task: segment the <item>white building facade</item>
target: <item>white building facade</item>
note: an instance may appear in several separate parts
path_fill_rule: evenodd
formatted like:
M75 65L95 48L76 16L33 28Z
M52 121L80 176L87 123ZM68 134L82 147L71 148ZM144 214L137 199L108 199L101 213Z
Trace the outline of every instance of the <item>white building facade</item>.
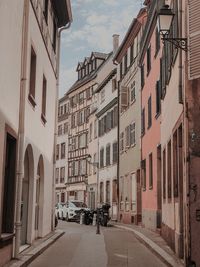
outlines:
M31 245L36 238L43 237L52 231L54 224L53 212L54 192L54 177L53 164L54 146L55 116L57 95L56 88L58 60L57 55L59 47L58 28L66 25L72 20L70 1L46 1L11 1L1 1L0 12L1 27L0 31L3 38L0 45L1 50L2 67L0 77L1 92L0 115L0 134L1 138L0 153L0 166L1 170L0 183L1 196L0 201L0 267L11 259L13 255L18 259L20 246ZM12 245L15 240L15 246Z

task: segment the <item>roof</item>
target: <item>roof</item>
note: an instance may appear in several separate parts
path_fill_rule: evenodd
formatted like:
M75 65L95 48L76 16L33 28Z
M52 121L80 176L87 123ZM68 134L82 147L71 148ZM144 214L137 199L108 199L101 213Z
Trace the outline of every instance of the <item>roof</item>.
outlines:
M58 21L58 26L59 28L65 26L67 23L72 22L72 17L71 4L70 0L52 0L52 4Z
M91 58L93 54L94 56L94 57L98 58L105 59L107 58L108 54L99 52L92 52L91 54Z
M103 54L106 55L105 60L97 69L93 71L88 75L83 78L84 79L78 80L76 81L66 93L65 95L67 95L77 89L81 87L82 86L95 78L96 78L96 76L98 72L104 64L110 57L110 56L114 53L112 52L108 54ZM104 53L99 53L102 54Z
M111 78L112 80L112 78L117 72L117 68L116 68L112 70L109 74L102 82L97 88L95 91L95 93L99 92L110 80Z
M133 40L138 33L141 27L141 24L138 18L145 12L146 12L146 8L141 8L139 12L137 18L134 18L131 23L125 36L114 57L113 61L115 61L120 62L120 61L123 56L123 52L125 45L126 47L127 42L130 42L130 40Z

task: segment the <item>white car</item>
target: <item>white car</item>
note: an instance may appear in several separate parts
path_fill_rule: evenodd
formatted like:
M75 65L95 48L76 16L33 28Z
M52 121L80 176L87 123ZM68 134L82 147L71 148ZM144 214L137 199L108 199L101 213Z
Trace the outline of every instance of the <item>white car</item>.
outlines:
M65 203L57 203L55 207L55 213L58 219L63 219L63 205L64 207Z
M72 220L76 220L78 219L80 215L80 211L84 209L87 209L87 207L85 203L77 200L70 200L72 201L67 201L63 207L63 219L65 219L67 221Z

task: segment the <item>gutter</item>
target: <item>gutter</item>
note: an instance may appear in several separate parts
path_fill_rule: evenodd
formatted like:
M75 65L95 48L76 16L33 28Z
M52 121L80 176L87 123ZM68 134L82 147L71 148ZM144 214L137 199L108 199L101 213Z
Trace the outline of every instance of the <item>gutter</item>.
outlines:
M19 115L19 125L18 136L17 159L17 163L16 184L17 182L16 191L16 199L15 222L15 236L14 257L19 260L19 253L21 238L21 229L22 225L21 220L21 203L22 187L24 172L24 163L23 159L24 153L24 142L25 108L26 86L27 78L26 74L27 66L28 37L29 19L29 1L24 0L23 15L22 33L21 56L21 64L20 87L20 92Z
M57 59L57 72L56 91L55 107L55 111L54 136L54 144L53 163L53 170L52 189L52 219L51 226L52 232L55 228L54 208L55 204L55 178L56 160L56 154L57 136L57 126L58 122L57 117L58 106L59 86L60 60L61 41L61 35L63 31L69 29L71 25L71 21L69 21L69 23L58 30L58 40Z

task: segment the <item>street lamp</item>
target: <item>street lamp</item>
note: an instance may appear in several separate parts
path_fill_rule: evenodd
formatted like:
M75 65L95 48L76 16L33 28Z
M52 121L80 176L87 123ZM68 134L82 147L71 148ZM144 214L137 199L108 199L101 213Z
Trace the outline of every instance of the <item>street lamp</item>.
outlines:
M98 192L99 176L99 162L91 162L91 160L92 158L90 154L87 156L87 162L93 166L95 166L97 169L97 189L96 194L97 204L98 202ZM97 220L96 224L97 222L97 227L96 234L100 234L100 230L99 215L99 209L96 204L97 210Z
M163 39L163 43L168 42L172 43L176 48L179 48L185 51L187 51L187 39L185 38L170 38L169 36L170 32L170 28L173 21L175 15L169 7L169 5L164 5L160 10L160 11L158 14L159 29L161 36L162 41Z

